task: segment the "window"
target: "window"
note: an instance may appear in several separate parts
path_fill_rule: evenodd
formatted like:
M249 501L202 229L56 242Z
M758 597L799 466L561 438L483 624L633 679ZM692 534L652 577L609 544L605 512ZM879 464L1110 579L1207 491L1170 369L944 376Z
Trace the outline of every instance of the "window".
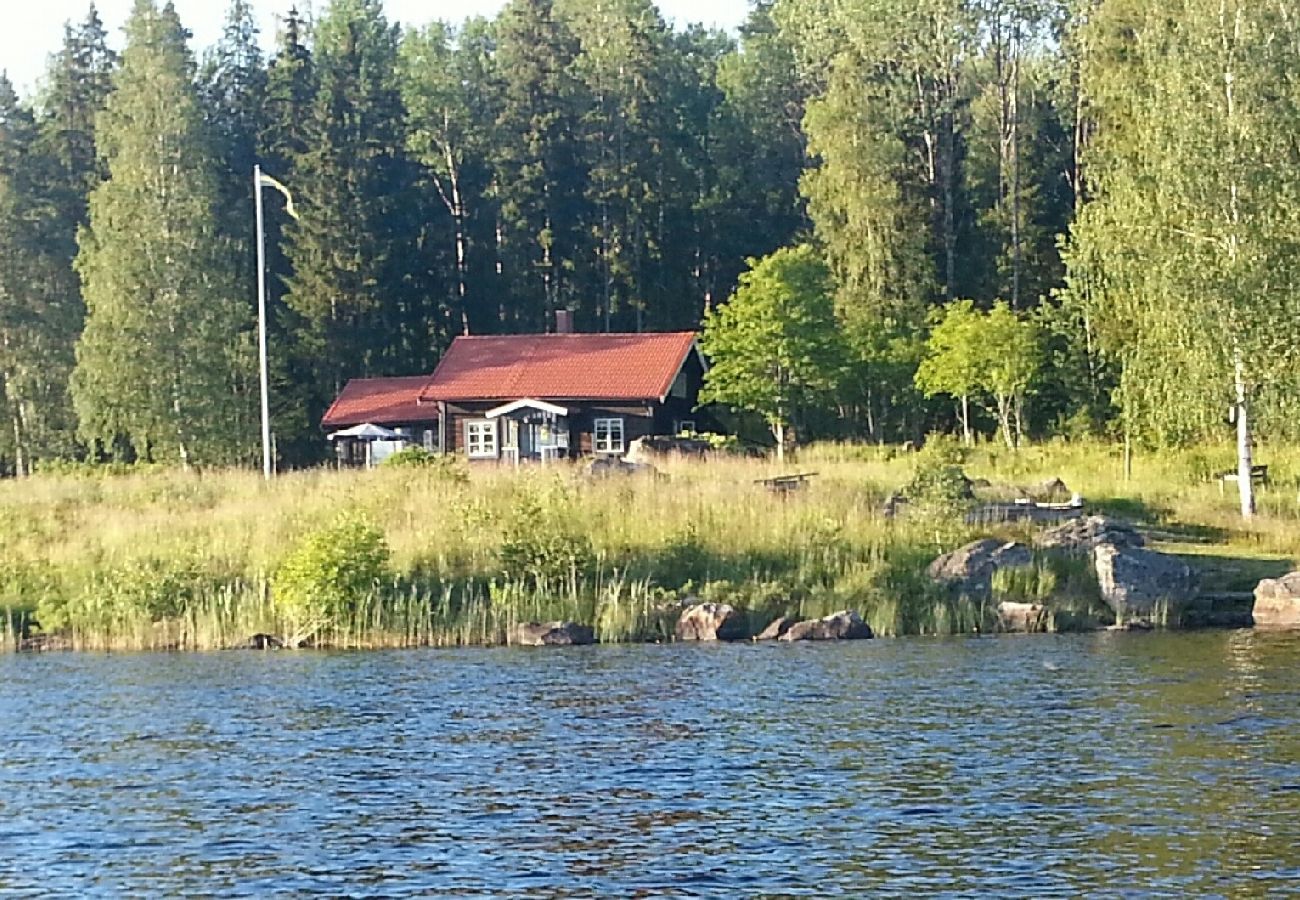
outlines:
M422 441L424 449L431 454L438 450L436 442L437 435L434 429L424 429L422 435Z
M498 435L496 422L492 420L480 419L465 422L466 447L468 458L498 458Z
M696 434L696 424L694 420L677 420L675 432L678 435L692 435Z
M688 385L686 371L680 371L672 383L670 390L670 395L679 398L688 398Z
M624 435L624 420L620 418L595 418L593 436L594 452L600 454L621 454L625 452Z

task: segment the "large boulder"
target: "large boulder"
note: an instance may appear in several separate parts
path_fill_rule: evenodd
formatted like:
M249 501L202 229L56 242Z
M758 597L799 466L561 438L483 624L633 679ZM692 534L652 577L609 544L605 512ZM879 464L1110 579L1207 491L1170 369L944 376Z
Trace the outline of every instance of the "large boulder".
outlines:
M283 648L283 643L278 637L265 633L258 633L251 636L241 647L245 649L265 650L278 649Z
M660 473L652 464L611 456L601 456L595 458L586 466L585 473L586 477L593 479L621 476L636 475L659 477Z
M1265 579L1259 582L1254 592L1254 602L1252 614L1255 626L1270 628L1300 628L1300 571L1295 571L1276 579Z
M519 623L509 630L507 637L507 644L532 647L551 646L587 645L595 643L593 628L589 626L567 621L554 621L552 622L531 622Z
M1179 559L1147 549L1104 543L1094 547L1093 560L1102 598L1115 613L1119 624L1131 619L1151 620L1162 600L1177 610L1195 593L1196 584L1190 567Z
M756 641L763 641L776 640L780 638L794 625L796 620L788 616L780 616L772 622L761 632L753 639Z
M782 641L870 639L874 637L872 630L860 617L856 611L844 610L819 619L799 622L792 625L778 638Z
M1033 552L1028 546L1015 542L1008 543L993 539L981 539L935 559L926 570L931 579L967 596L988 596L992 593L992 574L1001 568L1029 565L1033 560Z
M709 603L697 603L684 608L678 620L675 631L676 639L680 641L694 641L739 640L748 637L747 619L743 613L727 604Z
M1079 556L1091 556L1097 546L1105 543L1118 547L1136 548L1144 545L1144 538L1131 524L1102 515L1094 515L1069 521L1041 532L1034 539L1034 546L1040 550L1057 552Z
M1040 604L1008 601L1002 601L998 606L999 625L1003 631L1014 632L1038 632L1044 630L1044 606Z

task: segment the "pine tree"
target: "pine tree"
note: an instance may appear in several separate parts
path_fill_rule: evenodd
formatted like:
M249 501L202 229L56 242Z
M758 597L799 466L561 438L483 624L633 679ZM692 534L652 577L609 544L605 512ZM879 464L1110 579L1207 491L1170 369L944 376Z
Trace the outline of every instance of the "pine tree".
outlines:
M152 0L137 0L126 27L127 45L108 105L96 126L97 151L107 162L110 178L91 193L88 226L81 234L77 268L81 275L87 310L85 330L78 345L72 388L82 436L108 449L124 441L137 458L189 463L247 460L254 432L250 385L255 383L255 364L251 352L249 303L240 292L227 238L220 233L220 192L213 143L205 126L184 29L170 3L160 10Z

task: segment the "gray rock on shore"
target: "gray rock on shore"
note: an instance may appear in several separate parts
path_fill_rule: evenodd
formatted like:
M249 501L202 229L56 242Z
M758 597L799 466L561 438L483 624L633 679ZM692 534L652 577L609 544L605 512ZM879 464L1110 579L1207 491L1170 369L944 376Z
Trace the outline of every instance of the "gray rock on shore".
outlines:
M786 616L780 616L772 622L761 632L753 639L756 641L767 641L780 639L797 621L792 617Z
M741 640L748 637L748 626L746 617L742 612L727 604L709 603L695 603L683 610L676 625L675 632L676 639L680 641L724 641Z
M1195 579L1189 566L1177 558L1139 547L1123 547L1104 542L1093 549L1093 560L1102 598L1115 613L1119 622L1133 618L1150 619L1162 600L1178 606L1196 591Z
M1276 579L1264 579L1255 587L1252 615L1255 626L1266 628L1300 628L1300 571L1294 571Z
M790 626L778 639L782 641L805 641L872 639L874 635L869 625L864 622L856 611L844 610L819 619L798 622Z
M948 586L957 592L970 596L988 596L992 593L992 574L1000 568L1030 565L1033 559L1033 552L1028 546L1015 542L1005 542L990 538L975 541L934 560L927 569L928 576L934 581Z
M565 621L544 622L533 622L519 623L509 630L507 637L507 644L529 647L589 645L595 643L594 632L591 626Z
M1091 556L1097 546L1104 544L1132 548L1144 546L1145 540L1133 525L1104 515L1094 515L1070 521L1043 531L1034 538L1034 547L1040 550L1057 552L1078 556Z
M1003 631L1014 632L1037 632L1043 630L1043 622L1044 608L1042 604L1007 601L998 604L998 610L999 623Z

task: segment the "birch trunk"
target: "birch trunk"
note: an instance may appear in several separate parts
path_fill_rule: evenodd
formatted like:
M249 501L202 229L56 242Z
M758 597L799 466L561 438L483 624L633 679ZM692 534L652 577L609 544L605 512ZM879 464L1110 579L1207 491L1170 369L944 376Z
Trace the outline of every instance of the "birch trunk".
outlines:
M1256 511L1256 506L1251 475L1253 466L1253 444L1249 411L1249 392L1245 377L1244 365L1239 355L1234 363L1234 376L1236 401L1237 449L1238 460L1237 477L1239 490L1241 513L1244 519L1252 519Z

